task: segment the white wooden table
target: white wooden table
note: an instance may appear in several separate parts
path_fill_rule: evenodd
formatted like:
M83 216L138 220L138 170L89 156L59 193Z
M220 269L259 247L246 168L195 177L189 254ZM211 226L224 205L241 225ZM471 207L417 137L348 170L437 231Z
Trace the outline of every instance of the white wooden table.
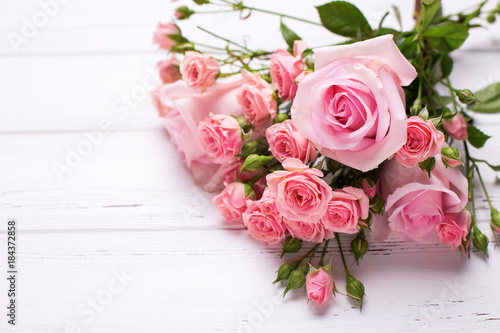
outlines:
M8 332L13 328L7 324L6 237L7 220L18 220L18 273L17 332L215 332L290 332L312 330L339 332L416 332L500 332L500 253L491 242L489 260L474 252L469 260L443 246L406 244L395 239L382 243L374 243L360 266L352 266L353 274L366 285L367 295L362 314L346 297L339 295L322 308L307 302L303 291L291 292L284 301L280 296L283 287L271 283L280 264L279 247L267 247L251 239L242 227L225 223L210 202L210 196L198 190L182 166L145 91L156 78L153 67L164 55L151 46L152 34L157 21L171 19L174 7L187 3L164 0L134 1L65 0L65 4L49 7L53 15L43 17L38 1L1 1L0 6L0 279L0 332ZM462 50L453 54L455 65L453 81L457 86L476 90L500 79L500 23L474 31ZM238 14L199 17L198 24L240 42L243 35L252 47L270 48L283 47L276 18L255 13L236 28ZM476 117L478 126L487 134L495 135L477 155L500 165L500 115ZM401 6L406 28L411 24L412 0L385 0L381 1L355 1L373 25L392 3ZM247 2L316 20L314 6L326 2L280 0ZM325 30L286 20L312 46L338 40ZM483 230L493 240L488 224L489 213L483 196L478 192L478 218ZM500 186L495 186L495 173L483 169L495 205L500 209ZM334 277L340 290L344 290L345 280L338 253L334 251ZM193 40L214 41L188 23L179 24ZM22 36L22 30L29 35L15 51L8 39L14 33ZM469 1L444 0L448 12L466 7ZM69 165L60 176L53 170L57 163ZM23 27L35 19L35 30ZM85 155L77 158L74 150Z

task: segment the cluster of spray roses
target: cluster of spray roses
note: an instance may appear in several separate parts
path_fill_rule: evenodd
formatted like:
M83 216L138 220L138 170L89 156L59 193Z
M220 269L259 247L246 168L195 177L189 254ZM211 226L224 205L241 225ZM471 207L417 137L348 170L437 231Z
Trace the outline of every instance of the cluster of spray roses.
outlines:
M404 88L417 77L417 71L399 49L391 33L350 44L331 46L309 50L302 40L294 40L289 49L271 52L255 51L249 57L267 60L270 67L253 70L246 64L236 73L220 72L224 63L195 49L194 45L183 37L177 24L159 24L154 35L154 43L171 54L157 65L163 84L153 94L153 102L164 121L165 127L183 162L192 172L196 183L207 191L218 192L212 202L226 220L243 224L254 238L268 245L283 243L283 253L298 252L303 241L317 243L303 257L280 267L276 281L287 280L286 292L306 285L308 297L321 305L336 291L331 274L331 262L325 265L324 259L331 238L338 242L347 277L347 294L362 303L364 286L348 272L338 234L355 234L350 247L358 261L367 251L366 230L377 240L383 240L392 233L407 241L440 243L466 251L473 240L476 247L484 251L485 236L476 228L471 213L466 210L470 181L456 168L463 164L461 153L446 140L468 140L469 120L459 111L430 119L427 109L421 107L415 113L415 103L407 109ZM318 265L313 266L312 259L322 243L324 245ZM183 12L175 15L182 19Z

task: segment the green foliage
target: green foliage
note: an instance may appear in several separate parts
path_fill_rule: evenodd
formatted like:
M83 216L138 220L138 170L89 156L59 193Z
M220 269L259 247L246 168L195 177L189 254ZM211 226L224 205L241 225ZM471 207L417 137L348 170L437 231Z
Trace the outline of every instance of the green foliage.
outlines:
M358 8L352 4L344 1L335 1L316 7L317 9L322 23L325 28L334 33L342 36L349 37L359 40L363 40L374 36L374 33L367 20Z

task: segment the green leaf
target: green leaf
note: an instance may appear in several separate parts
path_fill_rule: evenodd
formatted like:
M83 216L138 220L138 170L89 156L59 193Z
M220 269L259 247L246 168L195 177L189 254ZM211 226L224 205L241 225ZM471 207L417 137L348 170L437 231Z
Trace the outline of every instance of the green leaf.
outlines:
M439 52L448 53L454 50L459 48L465 41L469 35L468 28L464 25L457 23L453 22L451 23L447 23L431 28L423 33L426 39L432 48Z
M440 11L441 7L441 1L439 0L430 0L426 1L423 1L423 3L421 7L421 11L419 19L419 23L417 27L418 31L420 32L424 31L429 27L433 20L436 15Z
M291 30L282 22L281 22L280 26L280 30L284 39L288 45L290 49L293 49L294 41L297 40L301 40L301 39L296 33Z
M394 5L391 6L391 7L393 10L399 25L401 32L403 29L401 15L400 11L398 7Z
M435 157L430 157L424 161L419 163L419 167L424 171L428 173L429 179L431 176L431 172L434 168L436 164L436 162Z
M500 82L492 84L481 90L474 93L475 97L480 101L475 103L469 105L468 108L473 111L481 113L496 113L500 112Z
M479 148L483 147L486 142L490 137L469 123L467 133L468 131L468 140L470 144L477 148Z
M441 67L441 71L442 75L445 79L447 77L451 74L453 67L453 61L449 55L447 54L443 54L440 63Z
M322 24L325 28L334 33L343 36L360 39L366 39L374 36L373 31L368 22L359 9L355 6L347 2L341 1L335 1L316 7L318 11Z

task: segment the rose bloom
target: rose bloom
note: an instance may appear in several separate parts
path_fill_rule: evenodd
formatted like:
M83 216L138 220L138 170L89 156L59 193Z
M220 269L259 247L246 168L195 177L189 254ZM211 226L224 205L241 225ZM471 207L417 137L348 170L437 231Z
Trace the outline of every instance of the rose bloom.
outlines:
M390 34L356 43L315 49L315 72L306 76L300 83L291 110L293 123L302 135L312 141L323 155L351 167L365 172L373 169L400 149L406 141L407 121L404 102L404 93L401 86L410 84L417 74L414 68L400 52Z
M444 120L443 122L443 126L447 133L453 138L457 140L465 140L468 138L468 134L467 130L468 126L466 121L464 117L460 114L456 114L451 120Z
M325 239L330 239L334 237L333 232L324 228L322 224L318 221L308 222L294 220L290 220L286 218L283 218L283 221L286 226L289 233L294 237L302 240L316 243L320 243Z
M189 88L184 80L160 87L162 111L161 116L165 117L165 127L172 142L179 152L181 160L192 173L196 184L211 192L219 191L222 187L221 173L226 166L222 164L211 161L202 146L198 138L198 123L206 118L211 113L223 113L227 115L233 114L241 117L241 108L237 102L236 97L237 91L241 85L241 76L237 75L228 78L220 79L202 95L195 89Z
M286 226L283 224L282 219L276 207L274 198L269 197L256 201L248 201L246 211L242 214L243 224L246 226L252 237L263 242L268 245L273 245L282 241L286 235Z
M218 209L222 216L228 221L237 221L241 220L242 215L245 211L247 207L246 205L245 188L243 183L233 182L226 185L225 189L218 195L213 198L213 202L214 206Z
M193 51L187 51L180 67L180 73L182 74L182 78L186 81L189 87L195 88L199 88L202 94L210 86L214 83L219 72L219 66L217 60L204 53L200 53Z
M329 203L332 197L332 190L330 186L320 178L324 175L320 170L314 169L310 169L298 159L291 158L283 161L283 166L286 171L275 171L267 176L267 182L272 196L276 197L276 204L279 211L284 217L291 221L312 222L317 222L326 212Z
M159 48L168 51L170 51L177 43L176 38L172 39L172 36L180 35L180 31L178 27L173 23L169 22L170 23L159 23L154 33L153 40L153 44L158 45Z
M332 198L328 205L326 214L322 217L321 222L326 229L335 232L350 234L356 233L360 230L358 223L360 219L365 219L368 217L369 209L369 200L364 191L361 189L353 187L345 187L341 189L333 191Z
M228 183L236 181L245 182L251 180L258 175L264 170L260 169L256 171L251 171L244 169L241 173L239 172L244 162L244 159L236 159L227 164L227 165L222 172L221 177L223 182L227 182Z
M237 121L234 117L221 114L211 114L198 124L198 134L201 145L206 152L209 159L214 162L219 163L223 163L231 161L241 150L242 142L241 129Z
M303 137L296 129L290 119L283 122L273 125L266 130L266 138L269 144L269 149L277 160L281 162L288 158L296 158L300 160L304 163L308 163L314 161L317 156L317 151L309 140Z
M451 247L453 251L458 247L462 246L462 241L465 241L468 234L471 223L471 214L466 210L464 210L459 213L449 214L445 214L444 220L436 226L436 230L439 241L443 244L452 246Z
M297 77L304 71L305 67L304 63L302 59L302 54L307 47L303 41L295 40L293 49L294 55L290 54L288 51L279 49L274 53L271 56L270 74L272 82L278 91L278 95L284 101L294 98L297 90Z
M408 119L407 136L407 141L397 153L396 158L399 163L406 167L410 168L415 166L419 163L440 153L441 151L444 140L444 136L442 132L438 131L430 120L426 121L416 115Z
M413 168L405 168L393 159L385 163L378 183L379 193L386 201L385 213L382 217L373 219L372 228L373 232L372 237L377 240L383 240L391 230L404 240L409 240L419 242L437 242L436 226L444 221L446 214L460 213L468 202L468 183L464 175L455 169L445 167L441 160L441 156L439 154L436 158L436 166L431 172L431 177L417 166Z
M245 118L256 127L266 127L270 125L276 114L277 104L273 96L273 91L270 85L256 73L251 73L243 69L242 73L244 82L237 96L239 104L242 106Z
M321 305L329 299L333 292L334 285L333 283L333 279L330 273L326 271L322 268L313 273L308 273L306 277L306 287L308 298Z
M172 83L180 79L181 79L181 75L179 71L179 67L180 63L173 53L168 59L158 62L157 67L159 71L159 75L161 80L164 84Z

